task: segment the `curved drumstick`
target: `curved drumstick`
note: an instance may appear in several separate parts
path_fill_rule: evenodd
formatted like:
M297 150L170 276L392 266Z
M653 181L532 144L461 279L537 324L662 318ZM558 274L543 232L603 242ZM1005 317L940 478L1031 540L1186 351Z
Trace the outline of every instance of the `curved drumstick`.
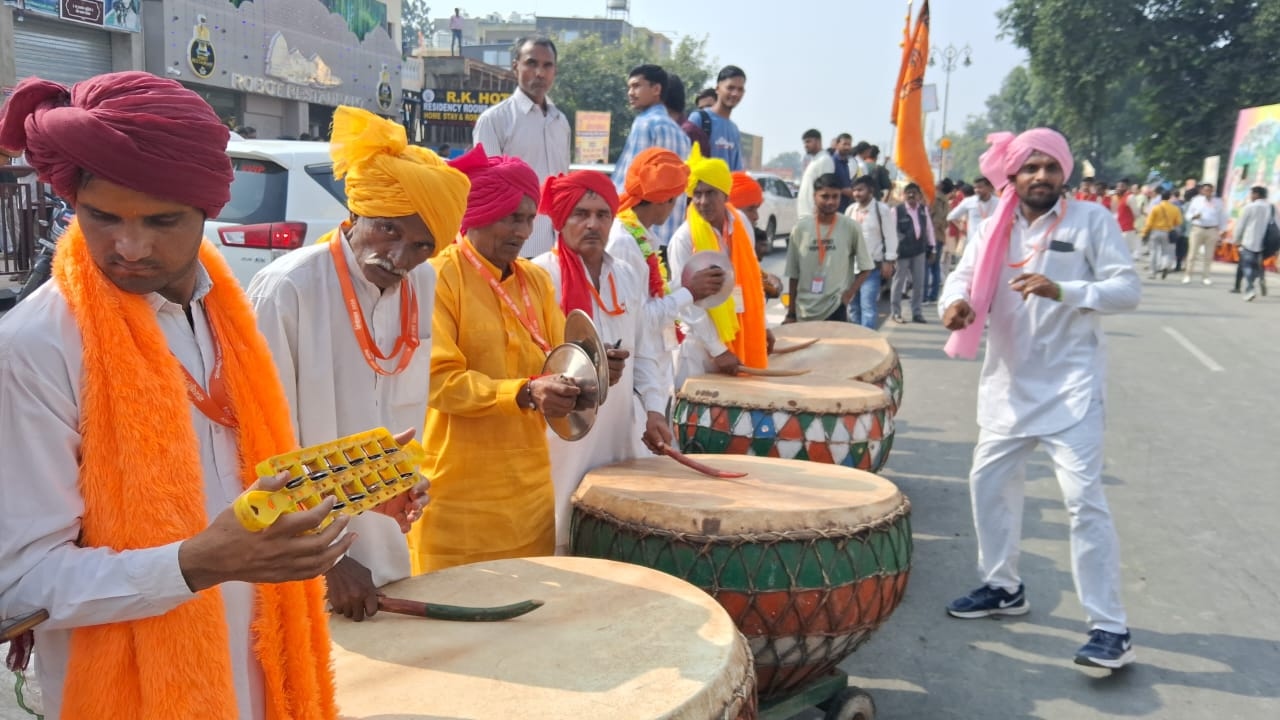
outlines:
M539 600L528 600L503 606L489 607L468 607L430 603L380 596L378 600L378 608L382 611L431 619L452 621L487 622L507 620L526 614L541 607L544 603Z
M781 348L775 347L771 355L781 355L795 352L809 347L819 342L820 338L814 338Z
M8 642L17 638L49 618L49 611L41 609L25 615L10 619L0 620L0 643Z
M737 366L735 373L759 377L787 377L802 376L810 373L810 370L805 369L801 370L773 369L769 369L753 368L742 365Z
M719 470L693 460L682 453L667 445L663 445L661 448L664 454L691 469L702 474L712 477L724 479L730 479L746 477L748 473L742 472L735 472Z

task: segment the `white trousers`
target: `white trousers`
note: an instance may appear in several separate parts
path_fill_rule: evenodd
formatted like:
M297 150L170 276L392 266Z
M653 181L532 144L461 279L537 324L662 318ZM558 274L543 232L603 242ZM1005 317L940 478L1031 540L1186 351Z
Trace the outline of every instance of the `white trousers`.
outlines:
M1126 633L1127 621L1120 597L1120 565L1118 539L1104 494L1101 476L1103 461L1103 415L1101 402L1095 401L1079 423L1053 435L1034 437L1009 437L984 429L979 432L970 479L971 498L979 549L978 566L984 584L1012 592L1022 583L1017 568L1022 527L1026 462L1038 446L1043 446L1051 458L1069 515L1072 569L1076 590L1090 627L1116 633Z

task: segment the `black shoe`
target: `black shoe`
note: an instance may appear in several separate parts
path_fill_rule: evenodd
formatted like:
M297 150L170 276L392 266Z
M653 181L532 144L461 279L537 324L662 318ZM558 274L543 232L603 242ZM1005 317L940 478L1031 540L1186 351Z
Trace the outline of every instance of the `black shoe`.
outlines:
M912 319L912 323L923 324L927 324L927 322L923 315L914 315Z
M1241 289L1239 287L1235 287L1228 292L1231 294L1239 294L1241 293Z
M1167 268L1161 271L1161 280L1166 279L1169 272Z

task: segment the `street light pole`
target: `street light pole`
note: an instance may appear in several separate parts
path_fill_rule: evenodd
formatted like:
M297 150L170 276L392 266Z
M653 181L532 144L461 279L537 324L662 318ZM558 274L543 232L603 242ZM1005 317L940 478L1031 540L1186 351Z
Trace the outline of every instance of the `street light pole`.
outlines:
M950 44L941 50L931 46L928 64L936 67L938 57L942 57L942 69L945 73L944 94L944 99L942 111L942 135L945 139L947 133L947 123L949 104L949 90L951 74L961 65L967 67L972 64L972 48L966 44L962 49ZM940 152L938 171L938 177L942 178L946 165L946 149Z

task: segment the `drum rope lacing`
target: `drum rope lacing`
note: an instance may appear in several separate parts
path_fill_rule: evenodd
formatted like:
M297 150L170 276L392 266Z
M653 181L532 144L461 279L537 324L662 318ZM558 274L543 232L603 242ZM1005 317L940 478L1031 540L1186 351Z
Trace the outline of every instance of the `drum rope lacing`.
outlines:
M748 544L764 548L754 568L741 564L747 577L749 604L734 620L741 627L744 620L756 619L767 628L763 647L754 648L759 696L763 698L781 695L824 674L863 644L902 599L911 567L910 501L905 496L895 509L875 520L840 529L806 529L715 535L655 528L624 520L605 510L576 503L571 530L572 553L621 560L659 569L687 580L699 562L711 564L714 569L709 585L695 583L718 600L721 592L744 593L742 588L723 588L719 581L725 566L712 563L711 551L726 546L736 551ZM848 555L847 544L854 540L871 553L876 570L840 587L860 587L867 582L877 583L868 598L855 591L855 603L844 610L856 609L853 627L841 617L838 632L806 633L785 649L778 648L780 636L768 621L769 617L810 619L839 611L829 603L835 586L827 566L821 568L824 588L817 606L800 608L795 592L789 590L782 610L759 608L756 603L763 590L754 583L765 563L784 567L790 588L804 587L798 576L799 567L787 564L776 548L783 543L800 543L804 550L789 555L822 559L814 547L819 542L836 542L838 552ZM582 518L611 525L615 531L605 547L579 541ZM681 572L675 550L681 545L694 552L692 560ZM881 557L872 537L890 536L887 545L892 557ZM651 555L646 550L650 537L665 541L664 547ZM886 566L899 569L895 572L886 571ZM893 543L894 532L902 534ZM814 645L805 640L819 638ZM772 676L761 673L772 669Z

